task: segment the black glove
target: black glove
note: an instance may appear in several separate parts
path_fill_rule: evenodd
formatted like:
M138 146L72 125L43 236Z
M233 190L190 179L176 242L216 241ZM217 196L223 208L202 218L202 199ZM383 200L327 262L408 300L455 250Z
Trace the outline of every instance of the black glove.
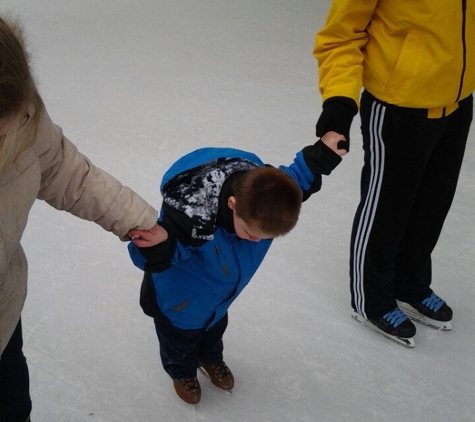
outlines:
M311 195L320 190L322 183L322 175L329 175L332 171L342 160L342 158L320 140L313 145L306 146L302 151L304 159L309 169L314 176L314 178L310 186L303 191L303 201L306 201Z
M333 131L345 136L346 141L340 141L337 148L349 151L349 145L350 141L349 134L352 121L358 110L356 102L352 99L348 97L342 97L338 96L327 99L323 104L323 109L319 119L316 125L316 135L320 138L328 132Z

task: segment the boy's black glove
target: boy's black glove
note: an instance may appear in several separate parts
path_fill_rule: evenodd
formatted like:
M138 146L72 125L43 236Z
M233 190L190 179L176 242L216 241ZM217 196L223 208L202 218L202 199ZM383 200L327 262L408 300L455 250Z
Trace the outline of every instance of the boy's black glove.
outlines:
M329 175L333 170L342 160L342 158L320 140L313 145L306 146L302 151L304 159L309 169L315 177L310 187L307 188L303 193L303 201L305 201L314 193L320 190L322 183L322 175Z
M346 141L340 141L338 145L338 149L344 149L349 152L349 145L350 141L349 134L352 121L358 110L356 102L352 99L348 97L342 97L338 96L327 99L322 105L323 109L316 126L316 135L320 138L328 132L333 131L345 136Z

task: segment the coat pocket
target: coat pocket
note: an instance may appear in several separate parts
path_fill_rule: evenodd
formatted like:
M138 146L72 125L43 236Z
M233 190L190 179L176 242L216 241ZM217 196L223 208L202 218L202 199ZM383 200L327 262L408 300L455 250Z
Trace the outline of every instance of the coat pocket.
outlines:
M215 248L221 267L225 276L228 277L230 276L230 272L229 267L223 254L219 246L217 245L216 244Z

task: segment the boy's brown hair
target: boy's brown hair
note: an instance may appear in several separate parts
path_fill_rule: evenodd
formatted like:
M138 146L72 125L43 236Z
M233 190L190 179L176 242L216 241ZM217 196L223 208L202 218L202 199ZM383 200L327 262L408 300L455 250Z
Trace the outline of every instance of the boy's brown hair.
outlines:
M283 170L272 167L259 167L249 171L235 181L233 185L233 190L236 201L236 214L247 223L253 225L264 233L276 237L285 235L293 229L298 221L302 200L302 191L296 182L287 174Z

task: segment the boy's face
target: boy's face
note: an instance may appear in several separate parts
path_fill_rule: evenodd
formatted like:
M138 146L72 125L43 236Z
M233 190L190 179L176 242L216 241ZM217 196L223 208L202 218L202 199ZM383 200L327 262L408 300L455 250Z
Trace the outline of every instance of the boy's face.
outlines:
M269 239L274 237L264 233L259 229L250 224L246 223L243 219L238 216L235 210L235 199L232 195L228 200L228 205L231 210L233 210L233 220L234 228L238 237L244 240L258 242L263 239Z

